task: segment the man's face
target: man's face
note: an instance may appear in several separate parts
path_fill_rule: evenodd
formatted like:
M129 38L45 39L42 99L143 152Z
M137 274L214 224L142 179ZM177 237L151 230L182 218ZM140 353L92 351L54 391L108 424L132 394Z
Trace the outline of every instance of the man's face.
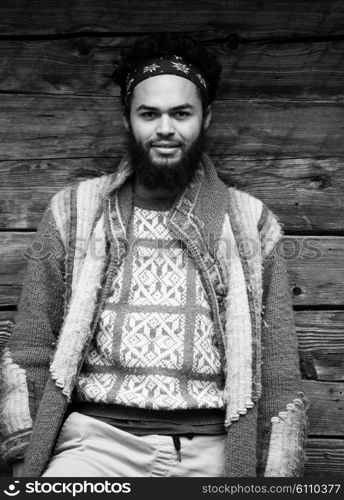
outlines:
M142 183L153 189L160 186L174 189L178 187L182 188L187 183L197 167L200 154L203 148L202 132L208 127L211 115L210 107L203 114L202 103L196 85L184 78L174 75L159 75L140 82L135 88L132 96L129 120L125 118L125 123L129 131L129 150L134 160L134 167Z

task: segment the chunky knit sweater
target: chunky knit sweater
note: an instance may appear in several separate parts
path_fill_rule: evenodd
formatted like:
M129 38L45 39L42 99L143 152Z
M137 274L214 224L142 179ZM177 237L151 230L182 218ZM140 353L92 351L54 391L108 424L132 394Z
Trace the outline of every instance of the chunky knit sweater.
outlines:
M177 198L168 216L168 229L173 236L182 241L199 272L209 305L225 379L224 389L226 440L226 460L224 466L224 476L297 476L301 474L304 460L305 418L305 401L300 390L301 386L294 321L285 263L276 250L283 231L277 219L261 201L243 192L225 186L219 179L209 158L204 155L193 180ZM132 203L130 196L123 199L120 195L133 170L128 160L124 158L115 174L85 181L57 193L53 198L44 216L37 235L43 243L43 252L31 258L13 332L2 357L2 395L1 399L2 453L7 461L24 458L24 476L39 476L47 465L60 429L69 407L80 371L87 356L112 284L118 275L126 252L126 239ZM118 224L114 224L111 213L116 210Z
M223 376L219 351L211 317L211 313L199 272L179 239L174 239L168 230L168 211L147 209L136 205L147 206L147 202L136 197L133 214L128 223L128 250L104 304L97 329L76 384L76 400L121 405L128 407L158 410L171 410L213 408L223 408ZM126 184L124 191L131 190L131 183ZM111 217L117 217L114 210Z

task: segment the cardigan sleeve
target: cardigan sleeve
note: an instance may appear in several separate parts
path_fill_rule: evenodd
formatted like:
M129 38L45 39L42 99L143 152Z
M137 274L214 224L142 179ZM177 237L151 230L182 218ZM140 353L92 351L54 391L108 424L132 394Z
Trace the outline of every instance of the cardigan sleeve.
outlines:
M290 289L285 258L283 258L280 244L282 236L281 229L277 240L271 245L273 231L266 230L266 225L280 227L272 213L268 210L261 231L263 243L262 248L265 253L263 261L263 286L262 309L262 394L259 402L258 425L258 475L282 477L297 477L302 475L305 456L304 452L306 433L306 416L307 402L302 390L298 350L298 344ZM270 242L265 241L270 234Z
M30 437L33 422L39 402L43 392L49 371L49 363L63 318L64 276L64 261L65 249L55 222L50 205L45 212L31 247L23 254L28 262L27 270L14 327L1 359L1 404L0 408L1 428L1 450L4 460L9 463L15 460L23 460Z

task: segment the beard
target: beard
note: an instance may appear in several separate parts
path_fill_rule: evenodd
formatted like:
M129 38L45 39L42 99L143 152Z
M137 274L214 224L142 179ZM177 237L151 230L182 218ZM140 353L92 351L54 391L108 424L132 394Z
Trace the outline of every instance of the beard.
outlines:
M172 191L181 191L191 182L198 167L203 152L205 148L205 135L203 129L199 135L186 149L184 145L181 146L182 152L180 159L176 160L165 158L157 160L153 160L150 155L151 142L147 142L147 147L135 137L130 127L128 137L128 152L136 179L149 190L154 190L158 188L163 188Z

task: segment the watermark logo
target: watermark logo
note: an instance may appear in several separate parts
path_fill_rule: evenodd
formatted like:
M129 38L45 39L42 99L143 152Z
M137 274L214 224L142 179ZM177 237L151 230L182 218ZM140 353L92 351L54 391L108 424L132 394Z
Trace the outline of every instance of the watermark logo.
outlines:
M19 484L19 481L17 480L8 486L8 492L5 488L4 493L8 496L9 496L13 497L19 494L20 492L19 488L18 490L16 484Z

